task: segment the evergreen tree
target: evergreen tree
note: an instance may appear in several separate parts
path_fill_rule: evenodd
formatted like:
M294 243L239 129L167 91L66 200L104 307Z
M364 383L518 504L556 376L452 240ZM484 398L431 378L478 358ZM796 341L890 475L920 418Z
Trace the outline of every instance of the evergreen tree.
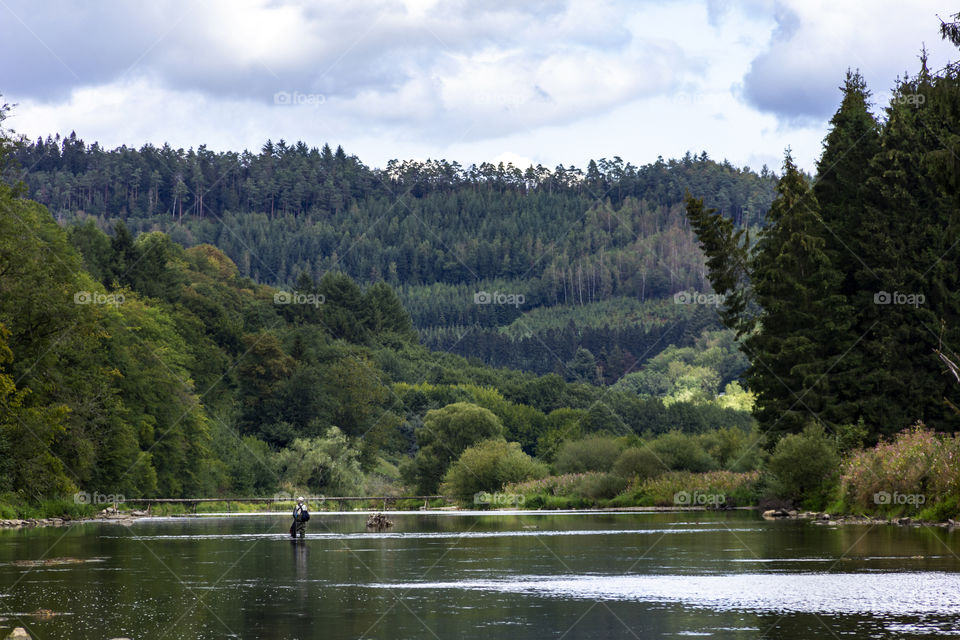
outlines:
M687 198L687 212L707 257L711 283L719 294L727 296L723 316L726 324L744 336L743 347L752 364L745 375L751 391L757 395L755 414L762 427L772 434L783 432L800 432L809 420L830 420L837 395L827 374L834 364L837 345L847 327L849 312L844 299L838 292L841 275L829 261L816 197L788 153L777 189L778 194L768 214L768 225L763 229L752 252L749 248L749 239L716 211L703 209L703 201Z
M955 114L960 106L960 89L953 71L939 78L930 74L923 59L919 76L903 80L894 93L882 133L882 149L872 160L866 187L869 193L858 234L869 250L856 275L859 290L855 299L864 364L858 377L862 402L861 412L866 424L879 434L892 434L919 420L941 429L956 429L960 421L944 401L957 396L934 353L943 337L948 345L956 344L960 314L955 247L960 238L956 213L957 197L954 155L958 128Z
M870 111L870 93L860 72L848 71L842 89L843 95L840 106L830 121L830 129L823 143L823 152L817 164L814 193L820 206L821 228L817 231L824 239L827 254L834 268L841 273L837 293L855 305L866 304L856 277L872 254L876 238L864 233L864 208L870 196L867 189L871 161L880 151L879 126ZM852 316L843 324L848 330L837 334L830 374L831 385L836 391L832 405L827 408L827 421L836 424L855 424L863 416L861 408L866 390L863 383L873 365L865 355L862 333L866 328Z
M879 126L869 110L870 93L860 73L848 71L842 89L843 97L840 106L830 121L830 129L823 143L823 152L818 162L814 193L820 205L820 214L824 228L821 234L826 242L826 250L834 266L844 274L841 293L849 296L856 287L853 276L861 265L862 254L869 252L869 248L850 240L856 237L860 222L860 214L865 202L869 162L880 150Z
M771 433L800 432L808 421L825 418L820 414L835 404L836 396L828 374L837 353L837 340L844 330L849 314L844 299L837 291L841 275L832 265L826 251L826 243L820 234L819 205L805 178L797 169L788 153L783 166L783 175L777 187L778 196L768 213L769 225L762 231L750 265L750 277L755 298L761 309L756 330L745 338L744 347L752 362L746 377L751 390L757 394L756 418Z

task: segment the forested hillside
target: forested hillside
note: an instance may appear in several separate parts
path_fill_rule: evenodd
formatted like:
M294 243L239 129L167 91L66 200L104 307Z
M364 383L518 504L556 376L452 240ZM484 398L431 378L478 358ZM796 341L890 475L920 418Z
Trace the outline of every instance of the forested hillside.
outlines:
M635 168L618 160L550 171L426 162L369 169L343 152L268 144L260 155L144 149L104 151L73 138L12 145L0 138L0 287L0 502L36 501L86 488L132 496L237 495L303 488L332 493L445 490L461 497L514 484L549 503L566 490L581 504L659 502L697 477L751 500L763 495L811 505L860 503L871 485L857 464L873 459L875 476L897 475L899 451L914 445L951 452L956 444L924 430L958 431L960 390L955 378L960 326L956 153L960 136L960 67L930 72L923 61L919 74L903 79L881 117L874 116L866 84L856 71L848 74L814 179L797 168L788 152L780 178L692 157ZM940 454L916 475L936 483L937 509L956 513L955 466Z
M132 496L186 496L267 492L302 487L347 494L385 486L400 487L400 466L407 468L409 481L434 492L447 463L424 462L429 443L424 430L431 411L462 404L463 416L479 415L505 437L520 443L526 453L550 459L561 441L595 431L635 435L676 429L696 433L724 426L746 433L752 422L748 413L706 397L665 404L659 397L603 389L597 386L470 364L456 355L432 353L419 344L408 315L390 285L380 282L361 287L342 272L328 272L316 283L306 274L299 279L297 295L245 278L223 252L207 244L185 249L158 231L132 236L121 222L111 238L89 223L64 230L44 207L1 185L0 206L0 489L14 501L60 495L81 488ZM471 443L442 445L456 452Z
M240 275L271 285L294 285L301 273L318 280L328 271L342 271L363 285L383 281L397 289L426 345L501 366L561 374L580 348L588 348L610 382L672 342L689 345L703 329L719 327L709 309L670 309L659 303L639 313L645 321L604 328L578 318L568 325L547 327L524 313L540 308L588 307L593 313L629 317L635 301L662 300L684 290L708 291L702 257L683 214L684 193L707 193L739 227L759 225L772 199L775 177L764 167L759 174L708 159L704 154L637 167L619 158L589 162L586 169L480 165L465 168L447 161L391 162L384 169L372 169L342 150L267 142L258 153L215 153L203 147L187 150L150 146L105 150L69 134L22 145L15 154L29 196L47 206L62 224L91 221L110 235L119 220L134 234L161 229L186 247L209 242L222 250L237 264ZM479 292L515 296L517 304L475 304ZM511 322L525 327L523 334L496 331Z

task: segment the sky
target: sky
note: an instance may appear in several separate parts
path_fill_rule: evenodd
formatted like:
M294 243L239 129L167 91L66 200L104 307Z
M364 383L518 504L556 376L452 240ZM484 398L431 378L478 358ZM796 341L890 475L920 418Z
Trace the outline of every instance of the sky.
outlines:
M389 159L445 159L467 165L483 161L585 166L589 159L620 157L637 165L700 151L740 166L779 168L788 145L798 165L813 170L847 68L860 69L879 104L884 104L898 76L917 72L921 47L927 46L930 67L937 70L960 53L938 36L939 16L946 19L959 8L941 2L892 0L679 0L672 2L597 0L352 0L348 2L249 0L182 2L0 0L0 91L4 101L17 105L4 126L30 138L71 132L107 148L167 143L184 149L205 144L214 151L259 149L267 139L338 145L370 166L383 167Z

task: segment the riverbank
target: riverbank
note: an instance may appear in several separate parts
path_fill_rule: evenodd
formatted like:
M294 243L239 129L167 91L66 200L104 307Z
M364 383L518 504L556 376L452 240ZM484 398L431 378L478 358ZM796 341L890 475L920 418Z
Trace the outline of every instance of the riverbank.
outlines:
M960 521L949 519L942 521L933 521L909 517L889 517L848 514L833 514L826 512L819 512L809 511L799 512L795 510L775 509L762 511L761 517L766 520L808 520L817 525L843 525L847 524L868 525L890 525L919 527L926 526L952 529L960 526Z
M186 499L147 505L139 501L121 502L106 507L102 504L79 503L69 498L48 500L37 503L17 502L0 498L0 529L25 526L56 526L72 522L102 519L122 519L128 517L198 515L217 513L260 513L266 511L281 513L292 512L296 503L292 500L280 500L268 502L252 502L242 499ZM397 499L372 496L368 498L309 498L308 503L312 512L385 510L389 508L403 511L449 508L450 501L443 499Z
M473 510L466 508L448 506L435 508L428 511L454 511L466 513L544 513L548 512L597 513L611 512L664 513L738 511L756 511L762 520L802 520L818 526L863 525L892 525L904 527L934 527L950 529L960 528L960 521L952 519L937 521L908 517L889 517L861 514L846 514L786 509L772 509L762 510L757 506L741 506L718 509L701 506L638 506L553 509L534 509L512 508ZM203 511L194 513L182 510L176 513L159 513L146 510L126 510L109 507L92 515L83 517L61 517L0 519L0 530L42 527L61 527L83 522L109 522L119 524L128 524L141 519L178 517L189 518L228 515L254 515L285 514L286 510ZM377 513L379 509L360 509L345 511L327 511L320 509L313 513ZM386 513L424 512L423 508L413 509L390 509Z
M42 518L24 518L0 519L0 529L14 529L53 526L55 527L66 526L79 522L100 521L107 521L123 523L150 516L149 512L142 510L134 510L124 511L109 507L93 515L77 517L65 516L59 517L55 516Z

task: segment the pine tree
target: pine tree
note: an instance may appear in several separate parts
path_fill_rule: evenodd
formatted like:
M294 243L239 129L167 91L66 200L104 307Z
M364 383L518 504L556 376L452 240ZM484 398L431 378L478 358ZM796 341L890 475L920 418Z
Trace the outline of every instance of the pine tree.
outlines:
M861 254L866 252L864 247L851 242L860 223L860 215L865 199L865 185L870 161L880 150L879 127L869 110L870 93L860 73L847 71L841 104L830 121L830 130L823 143L823 152L818 162L814 193L820 205L820 214L824 228L822 234L825 239L827 251L834 266L845 274L841 292L848 296L856 287L852 276L860 266Z
M835 403L835 392L830 385L829 370L836 356L837 338L845 328L846 307L844 298L836 293L841 275L832 265L826 252L826 243L820 235L819 206L815 196L788 153L784 162L783 175L777 187L778 196L768 214L769 225L762 231L750 263L750 278L754 296L761 309L756 328L744 341L745 351L752 361L746 377L749 387L758 396L756 415L760 423L769 433L800 432L808 422L826 419L821 414Z
M856 276L871 254L875 239L862 233L864 205L868 199L867 186L870 163L880 150L879 126L870 111L870 93L860 73L848 71L842 89L844 98L830 122L830 130L823 143L823 152L818 162L814 191L819 207L821 225L817 232L824 238L826 251L834 268L841 273L837 292L849 301L858 298L858 304L864 304ZM836 336L834 360L830 368L831 385L836 390L835 403L827 409L826 421L836 424L855 424L863 416L861 407L865 391L863 382L873 365L865 355L861 339L864 328L853 316L858 314L851 312L845 323L846 333Z
M940 346L941 326L947 327L947 347L956 344L959 308L956 244L959 238L956 211L956 188L951 186L954 163L950 129L957 129L955 114L960 106L960 88L954 78L932 78L923 59L919 76L902 81L894 94L883 130L881 151L873 159L866 185L869 195L857 233L866 249L865 262L855 274L859 291L854 299L865 367L858 378L864 422L877 434L892 434L919 420L941 429L957 429L958 419L944 400L957 397L934 352ZM951 169L942 173L943 162Z

